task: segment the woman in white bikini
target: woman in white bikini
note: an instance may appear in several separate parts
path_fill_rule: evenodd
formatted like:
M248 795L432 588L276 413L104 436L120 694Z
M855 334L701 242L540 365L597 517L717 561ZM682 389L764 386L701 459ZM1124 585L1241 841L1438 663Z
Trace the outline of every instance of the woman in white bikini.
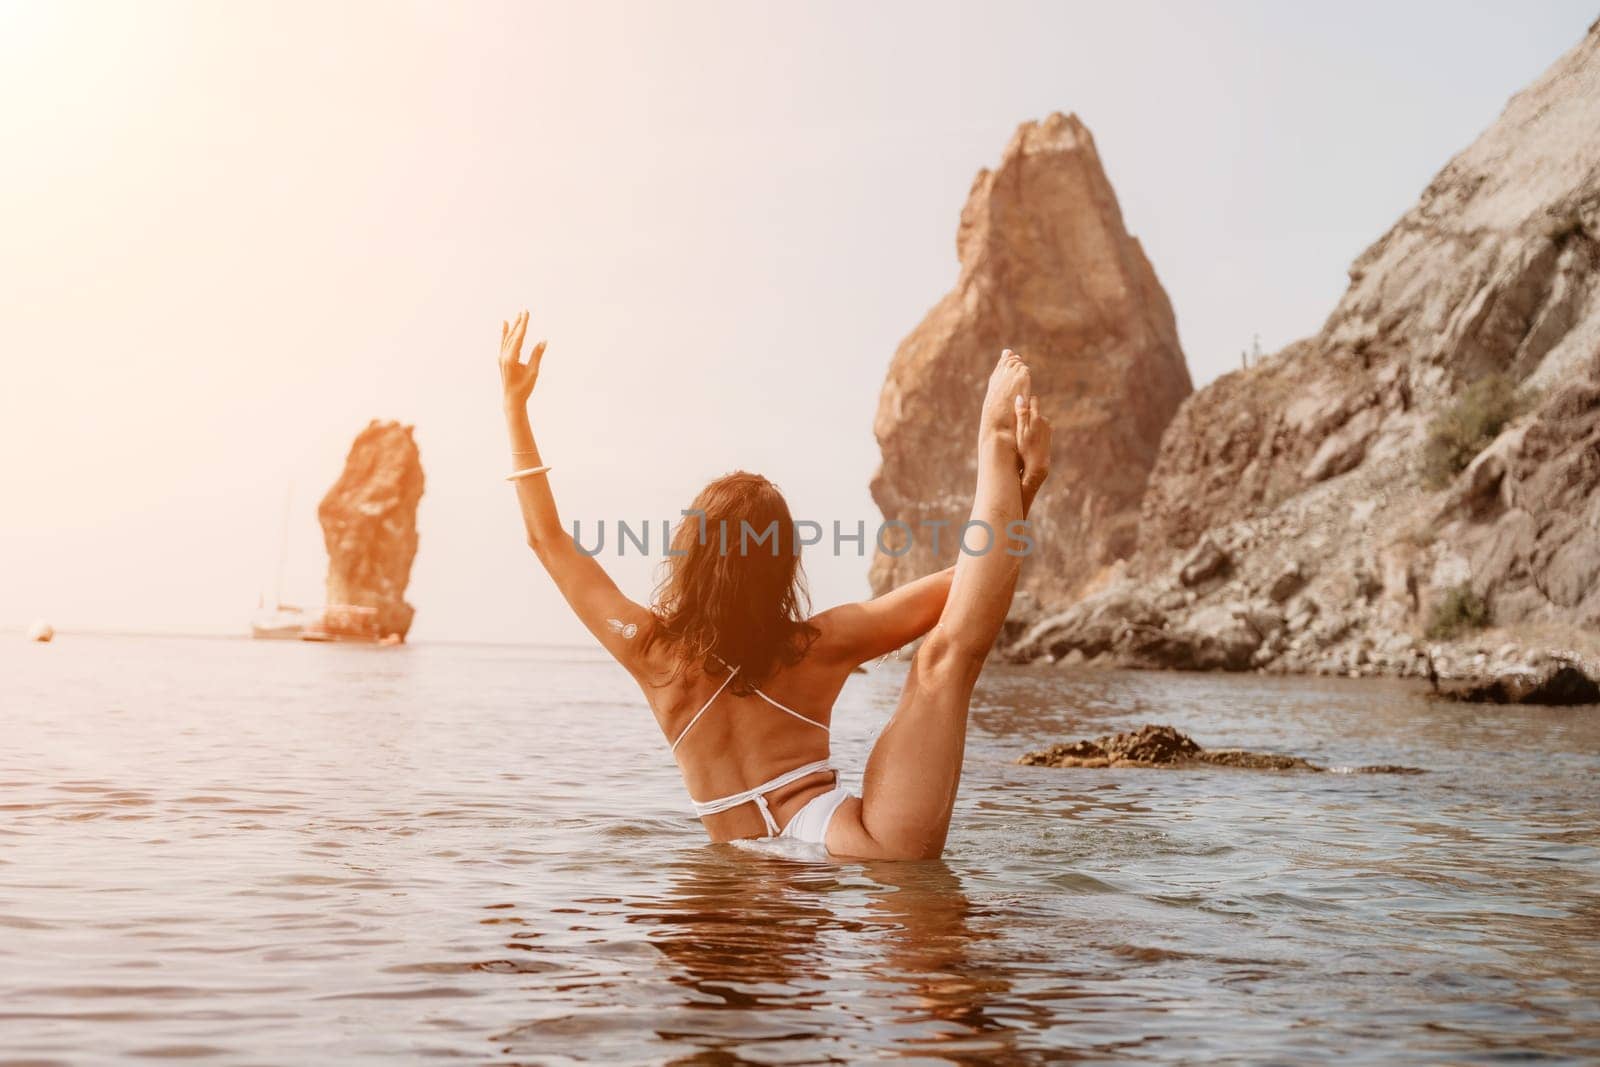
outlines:
M1001 548L999 534L1023 518L1048 472L1051 426L1039 413L1025 362L1007 350L991 374L980 417L976 489L971 517L996 532L987 552L959 553L956 565L866 602L848 604L808 617L794 524L780 491L761 476L737 471L707 485L674 535L667 576L650 608L629 600L563 528L526 411L546 346L542 340L522 359L528 314L502 328L500 368L517 491L530 545L584 625L637 680L671 748L702 822L713 841L782 836L822 845L835 857L933 859L943 851L962 767L968 708L975 682L1008 610L1022 558ZM868 757L860 798L842 789L829 759L831 706L854 668L897 649L922 636L896 710ZM741 523L748 524L751 539L740 549ZM776 523L776 538L757 542Z

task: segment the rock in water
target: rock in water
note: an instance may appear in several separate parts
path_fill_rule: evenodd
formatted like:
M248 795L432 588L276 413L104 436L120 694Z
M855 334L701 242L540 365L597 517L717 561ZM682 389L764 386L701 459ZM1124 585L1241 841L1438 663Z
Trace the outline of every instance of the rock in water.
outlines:
M1137 730L1067 743L1060 743L1024 754L1016 760L1020 765L1066 768L1181 768L1207 765L1252 770L1296 770L1318 772L1330 770L1297 756L1232 749L1206 749L1185 734L1168 725L1147 724ZM1336 769L1343 773L1422 774L1418 768L1386 764Z
M329 605L354 605L377 610L377 634L407 636L415 610L403 599L418 542L415 514L425 485L412 426L374 420L355 438L339 479L322 499L317 511L329 557L326 594Z
M1600 704L1600 683L1572 664L1562 664L1544 675L1527 673L1502 676L1483 682L1447 687L1439 692L1439 697L1470 703L1527 704L1560 706L1591 705Z
M1043 411L1055 424L1055 466L1031 513L1037 549L1018 587L1057 604L1078 593L1099 570L1134 551L1138 504L1163 431L1191 387L1169 301L1137 239L1128 234L1090 133L1075 116L1056 115L1019 127L994 171L979 171L962 213L957 239L960 272L957 284L898 347L882 391L874 428L883 459L870 489L886 520L907 523L913 535L910 550L896 558L879 549L870 573L877 594L954 562L957 531L968 516L975 474L974 450L980 401L996 358L1008 346L1028 358ZM937 546L927 523L945 522ZM981 546L982 534L974 530L972 548ZM890 533L885 547L900 551Z

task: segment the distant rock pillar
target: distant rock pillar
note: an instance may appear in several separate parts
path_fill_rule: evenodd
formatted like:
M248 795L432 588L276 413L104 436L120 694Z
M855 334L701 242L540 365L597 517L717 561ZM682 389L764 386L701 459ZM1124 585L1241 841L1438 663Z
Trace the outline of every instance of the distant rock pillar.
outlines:
M377 636L407 636L415 609L403 599L418 544L416 512L425 484L412 426L374 419L354 440L341 475L319 504L318 515L330 561L325 592L328 604L375 608Z

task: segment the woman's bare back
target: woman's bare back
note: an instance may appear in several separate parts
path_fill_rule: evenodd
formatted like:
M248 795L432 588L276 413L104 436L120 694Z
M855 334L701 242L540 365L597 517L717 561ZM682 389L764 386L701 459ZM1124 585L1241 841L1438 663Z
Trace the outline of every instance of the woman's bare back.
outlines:
M727 672L695 671L665 685L655 686L641 678L641 687L668 743L684 738L674 753L690 796L706 798L736 794L773 779L790 769L829 758L832 707L855 665L829 661L828 620L819 615L810 621L819 631L810 653L760 683L759 692L815 725L784 712L757 693L737 694L731 684L717 693L727 679ZM766 794L767 803L780 827L812 798L834 787L834 774L820 771ZM767 831L760 810L749 804L704 817L703 823L713 840L722 841L763 836ZM663 669L670 672L670 653L663 652ZM684 735L692 719L694 728Z

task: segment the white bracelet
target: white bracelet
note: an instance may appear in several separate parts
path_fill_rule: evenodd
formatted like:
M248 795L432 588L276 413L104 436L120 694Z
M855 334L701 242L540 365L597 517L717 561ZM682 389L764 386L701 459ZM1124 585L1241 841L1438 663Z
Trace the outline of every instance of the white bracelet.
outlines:
M519 470L505 477L507 481L514 481L521 478L546 473L552 468L547 465Z

